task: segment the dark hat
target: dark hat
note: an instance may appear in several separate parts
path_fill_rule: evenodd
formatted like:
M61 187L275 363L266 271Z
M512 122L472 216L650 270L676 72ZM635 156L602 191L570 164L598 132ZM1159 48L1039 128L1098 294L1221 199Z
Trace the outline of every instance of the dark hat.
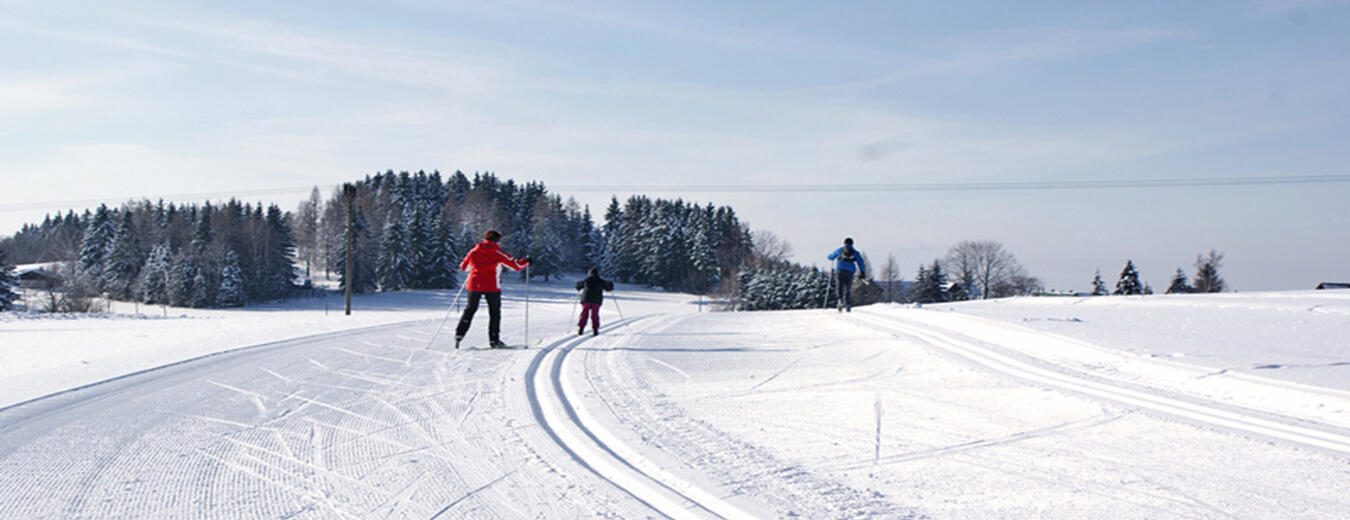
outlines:
M497 242L502 238L502 234L496 230L489 230L484 233L483 238L488 241Z
M590 268L588 272L589 276L597 276L600 274L599 273L598 269L594 268Z
M844 244L847 245L853 245L853 239L850 237L844 239Z

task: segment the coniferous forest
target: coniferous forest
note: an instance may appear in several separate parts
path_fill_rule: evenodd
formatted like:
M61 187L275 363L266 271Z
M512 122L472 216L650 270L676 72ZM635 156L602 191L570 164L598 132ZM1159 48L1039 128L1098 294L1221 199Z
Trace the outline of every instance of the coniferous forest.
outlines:
M333 278L345 287L348 221L352 222L352 290L359 292L457 288L459 283L458 262L488 228L503 232L502 248L518 257L532 257L531 276L546 278L596 267L618 281L693 293L725 293L734 290L740 268L753 252L750 234L730 207L633 196L622 203L613 197L599 223L589 208L548 192L542 183L519 183L487 173L473 175L386 171L357 181L351 212L340 188L325 198L317 188L294 212L231 200L222 204L170 204L146 200L47 217L41 224L27 225L0 244L13 264L70 261L68 290L126 300L194 307L234 306L282 299L311 280Z

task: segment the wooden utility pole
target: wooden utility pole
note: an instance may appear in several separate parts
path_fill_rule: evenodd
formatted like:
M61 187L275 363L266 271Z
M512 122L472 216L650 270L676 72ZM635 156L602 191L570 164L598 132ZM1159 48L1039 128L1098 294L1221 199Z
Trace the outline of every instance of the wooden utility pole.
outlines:
M354 220L354 202L356 195L356 188L353 184L347 183L343 185L343 194L346 200L347 214L346 246L344 287L345 291L345 315L351 315L351 300L353 277Z

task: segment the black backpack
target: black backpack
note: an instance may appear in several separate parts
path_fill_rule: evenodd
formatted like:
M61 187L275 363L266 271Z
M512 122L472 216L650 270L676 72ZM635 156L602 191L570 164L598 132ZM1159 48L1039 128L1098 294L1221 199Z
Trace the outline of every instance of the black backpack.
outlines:
M855 255L855 250L849 246L845 246L841 249L841 253L839 257L840 261L845 262L853 262L856 260Z

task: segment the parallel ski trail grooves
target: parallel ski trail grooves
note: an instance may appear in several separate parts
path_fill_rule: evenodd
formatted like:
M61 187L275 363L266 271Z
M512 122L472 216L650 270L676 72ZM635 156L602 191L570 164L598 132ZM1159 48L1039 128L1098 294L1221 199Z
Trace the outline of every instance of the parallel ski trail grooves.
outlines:
M718 518L751 518L751 516L711 494L665 471L639 455L597 424L576 406L566 383L563 369L569 351L589 341L590 337L560 339L540 352L531 363L526 374L526 390L534 417L546 434L579 464L663 516L676 519L713 517ZM617 322L612 331L645 319L636 317ZM540 370L546 362L550 364L548 371Z
M1194 398L1186 400L1136 390L1098 381L1085 375L1068 374L1032 365L971 342L958 339L932 330L900 323L892 319L854 314L850 319L861 324L918 338L932 346L958 356L976 364L1022 380L1058 388L1156 412L1185 420L1331 452L1342 456L1350 455L1350 435L1321 430L1292 424L1300 421L1290 418L1288 423L1263 418L1258 415L1272 415L1230 405Z

